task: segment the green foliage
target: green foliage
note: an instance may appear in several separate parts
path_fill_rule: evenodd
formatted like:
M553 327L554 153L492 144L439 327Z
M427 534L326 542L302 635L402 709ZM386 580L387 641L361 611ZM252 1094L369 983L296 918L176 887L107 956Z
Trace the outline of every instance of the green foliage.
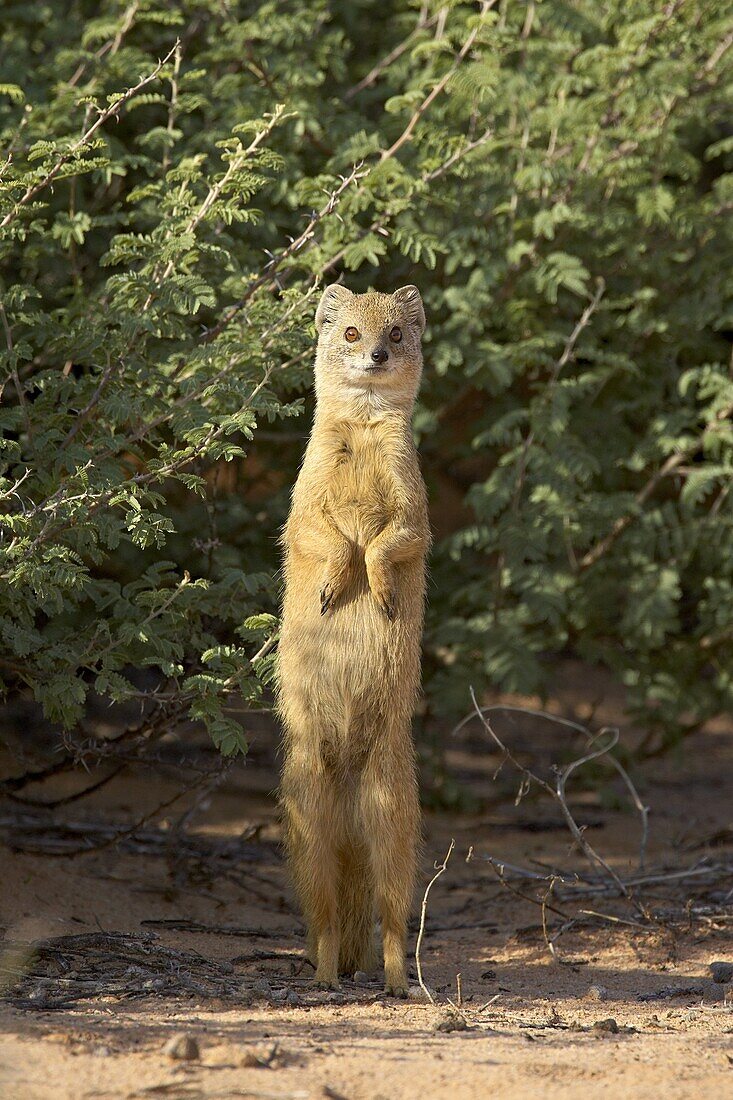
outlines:
M230 693L256 705L273 676L278 532L307 431L309 392L313 308L319 285L344 273L354 289L419 283L429 312L425 383L415 419L440 538L434 555L426 645L426 688L435 711L464 711L469 682L531 693L551 686L552 656L568 651L610 667L627 685L632 714L665 739L733 704L733 427L731 264L730 5L696 0L659 7L648 0L488 5L390 0L383 4L329 0L223 4L220 0L77 0L70 6L7 4L0 36L4 65L0 96L0 371L3 379L0 577L1 670L8 691L29 684L51 718L72 726L90 693L180 708L205 722L223 753L245 749L241 727L226 711Z

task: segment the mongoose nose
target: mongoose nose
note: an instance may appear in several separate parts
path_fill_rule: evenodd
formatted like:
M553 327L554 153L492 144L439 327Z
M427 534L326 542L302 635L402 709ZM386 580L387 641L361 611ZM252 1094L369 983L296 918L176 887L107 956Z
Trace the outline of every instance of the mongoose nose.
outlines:
M371 352L371 359L376 363L385 363L388 359L388 352L385 346L381 345L377 345Z

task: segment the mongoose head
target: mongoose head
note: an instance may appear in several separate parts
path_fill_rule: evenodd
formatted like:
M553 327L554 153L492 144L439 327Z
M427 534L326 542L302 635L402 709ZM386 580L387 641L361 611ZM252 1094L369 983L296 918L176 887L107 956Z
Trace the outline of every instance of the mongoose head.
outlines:
M355 294L339 284L331 284L324 292L318 307L315 321L318 334L316 365L316 389L319 398L339 399L359 403L362 398L381 408L411 408L418 388L422 369L421 337L425 327L425 316L419 291L412 285L405 286L390 294L374 292Z

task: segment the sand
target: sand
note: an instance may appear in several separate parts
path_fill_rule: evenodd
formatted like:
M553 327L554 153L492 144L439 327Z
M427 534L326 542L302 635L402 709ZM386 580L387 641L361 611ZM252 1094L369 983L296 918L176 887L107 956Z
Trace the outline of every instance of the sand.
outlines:
M471 812L426 811L425 842L416 912L426 884L454 838L456 849L429 897L421 957L423 976L437 1003L427 1003L412 969L413 995L407 1003L384 998L378 977L363 985L345 981L340 995L313 990L278 845L274 734L261 733L247 764L238 764L184 824L199 846L196 858L181 851L177 824L196 797L187 796L143 826L162 843L142 851L124 841L76 856L29 853L33 823L55 830L65 823L130 823L175 794L181 783L173 768L151 771L131 766L99 792L50 812L6 802L2 810L2 928L7 966L9 944L117 930L224 965L228 978L224 997L185 989L151 993L100 992L51 1010L41 1002L64 990L61 972L47 982L40 1004L22 1002L39 982L22 974L38 966L27 956L0 1009L0 1091L7 1100L102 1100L108 1098L346 1097L350 1100L468 1100L475 1097L686 1098L733 1095L733 986L713 982L708 964L733 957L733 882L730 873L645 886L639 895L655 919L646 921L633 906L605 895L568 900L560 883L547 901L577 921L558 936L566 917L537 905L541 893L530 880L509 883L535 901L519 897L499 881L486 855L543 873L542 866L588 870L551 800L531 793L515 808L516 778L506 766L494 781L498 757L470 727L447 756L448 770ZM733 865L731 790L733 739L724 722L690 738L682 753L648 763L633 772L650 812L649 868ZM639 821L610 772L593 790L575 784L571 806L592 842L623 878L637 873ZM519 748L542 767L563 749L563 740L543 726L518 724ZM207 845L250 835L251 853L232 874L206 859ZM196 1040L199 1056L190 1062L173 1060L164 1047L179 1032ZM64 777L24 791L35 798L57 797L84 782Z

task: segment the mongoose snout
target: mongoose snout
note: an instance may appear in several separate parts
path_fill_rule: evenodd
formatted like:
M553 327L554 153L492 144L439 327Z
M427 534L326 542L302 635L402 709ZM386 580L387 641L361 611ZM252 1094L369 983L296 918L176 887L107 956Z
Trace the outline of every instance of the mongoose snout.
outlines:
M383 345L379 345L371 350L371 360L376 364L385 364L389 358L389 354L387 348ZM370 366L366 369L375 369Z
M320 984L338 989L338 974L373 969L376 916L381 923L386 992L406 996L405 950L419 839L420 817L411 719L419 688L426 557L430 541L426 495L412 436L411 415L422 369L421 338L426 322L418 288L409 285L389 294L354 294L339 284L327 288L317 309L316 415L283 536L285 585L279 655L278 708L285 733L281 795L290 868L308 927L308 952Z

